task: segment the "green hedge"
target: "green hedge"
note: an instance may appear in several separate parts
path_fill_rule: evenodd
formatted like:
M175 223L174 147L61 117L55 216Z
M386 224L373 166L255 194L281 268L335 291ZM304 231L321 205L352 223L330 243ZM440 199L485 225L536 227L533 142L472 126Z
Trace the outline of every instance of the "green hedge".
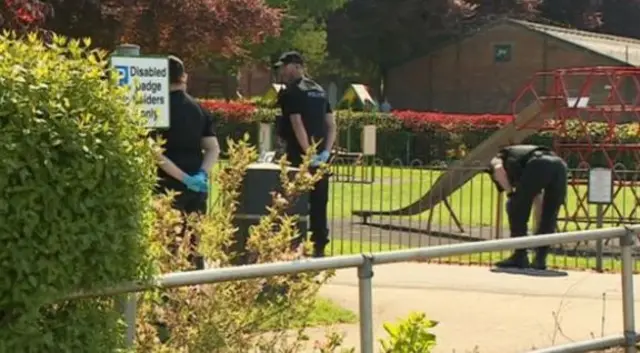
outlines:
M151 193L155 182L155 165L152 149L145 136L144 122L135 108L125 103L127 95L124 89L118 88L116 79L104 80L105 53L84 49L90 45L57 37L46 46L33 35L27 41L0 35L0 154L2 161L0 172L0 238L3 249L0 255L0 352L41 353L116 352L123 348L124 334L119 312L112 298L62 302L65 296L80 291L104 288L129 280L145 278L150 274L146 240L152 225Z
M462 156L461 151L470 151L497 130L468 131L463 133L449 133L438 131L430 131L418 132L403 130L396 131L380 129L377 135L377 153L376 158L385 164L399 164L437 165L458 159ZM258 137L259 125L255 123L239 123L221 122L219 129L219 136L223 142L228 137L238 139L246 132L250 134L251 143L258 144ZM337 145L353 152L361 152L362 127L357 126L340 128ZM554 139L551 132L542 132L529 138L526 142L546 146L553 148ZM634 169L638 163L631 152L621 153L615 158L628 169ZM606 166L605 152L595 151L589 158L590 164L594 166L601 165ZM574 168L582 161L577 152L568 154L567 159L570 166ZM640 137L629 136L624 142L629 143L640 142ZM634 126L624 126L619 129L625 131L633 130ZM610 152L613 159L615 152Z
M377 158L387 164L393 163L430 165L446 163L460 157L477 146L490 135L513 120L510 115L468 115L405 111L382 113L335 111L339 130L338 146L354 152L360 151L362 126L373 124L377 126ZM223 142L226 137L238 138L246 132L250 134L252 143L258 143L258 123L272 123L280 110L256 107L246 102L225 102L205 99L202 104L215 115L219 123L219 134ZM640 123L616 125L613 141L617 143L640 143ZM566 143L587 142L582 125L576 121L567 121ZM588 127L590 138L594 143L604 141L609 131L609 126L604 123L590 123ZM551 127L545 131L530 137L527 142L553 147L554 138L553 131L559 127ZM620 153L616 159L628 168L635 168L637 161L628 153ZM592 165L606 165L605 153L596 151L588 157ZM567 158L571 167L576 167L580 161L579 153L571 153ZM614 158L616 152L608 152Z

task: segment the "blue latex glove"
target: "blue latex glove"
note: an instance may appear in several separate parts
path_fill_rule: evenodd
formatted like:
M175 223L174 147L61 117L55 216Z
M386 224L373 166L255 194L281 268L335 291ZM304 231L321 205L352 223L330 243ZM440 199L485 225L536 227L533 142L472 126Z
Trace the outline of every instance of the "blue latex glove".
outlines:
M203 179L208 185L208 174L202 169L200 169L196 175L195 176L195 177Z
M316 167L323 163L327 162L330 156L330 152L325 150L321 152L321 153L314 156L310 164L311 166Z
M209 190L209 180L208 173L206 172L202 169L201 168L195 176L197 178L199 178L206 187L201 191L199 192L208 192Z
M192 191L204 193L208 192L208 179L205 173L201 171L194 175L188 175L181 181L186 185L188 189Z

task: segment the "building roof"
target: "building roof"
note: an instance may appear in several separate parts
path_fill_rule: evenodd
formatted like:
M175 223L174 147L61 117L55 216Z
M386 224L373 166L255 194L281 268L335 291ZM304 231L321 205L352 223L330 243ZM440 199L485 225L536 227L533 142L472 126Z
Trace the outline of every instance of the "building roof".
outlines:
M605 56L618 61L621 63L636 66L640 66L640 40L624 37L609 35L586 31L559 27L512 19L506 19L510 23L524 27L529 30L587 49L600 55Z
M470 38L481 32L485 31L500 25L507 25L516 26L535 33L539 35L547 36L563 42L589 51L597 55L607 57L624 65L636 66L640 66L640 40L626 37L616 36L587 31L542 24L502 17L488 22L476 22L474 26L470 26L460 34L452 37L424 51L416 53L409 58L400 59L394 66L401 66L406 63L429 54L439 51L445 48Z

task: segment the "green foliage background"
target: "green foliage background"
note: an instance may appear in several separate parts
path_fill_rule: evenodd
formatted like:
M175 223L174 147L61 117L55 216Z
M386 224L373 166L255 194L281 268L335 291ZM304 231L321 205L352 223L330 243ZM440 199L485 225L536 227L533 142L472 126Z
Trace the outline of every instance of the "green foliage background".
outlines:
M5 34L0 39L0 208L0 293L0 352L14 353L73 352L114 352L122 343L122 329L113 299L60 302L60 298L75 291L102 288L128 279L145 278L151 273L145 244L152 225L151 194L156 178L152 144L145 138L146 132L143 121L132 105L126 103L126 90L117 87L115 77L109 79L105 76L107 61L106 53L86 49L90 43L55 37L52 43L45 45L34 35L24 40Z

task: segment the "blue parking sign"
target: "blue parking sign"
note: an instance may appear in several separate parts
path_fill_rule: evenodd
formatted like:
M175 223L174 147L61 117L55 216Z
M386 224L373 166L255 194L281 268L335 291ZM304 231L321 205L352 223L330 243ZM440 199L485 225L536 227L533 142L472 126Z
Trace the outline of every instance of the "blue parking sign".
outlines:
M170 127L170 106L169 59L166 57L143 57L139 56L135 57L113 55L110 59L111 70L115 71L117 76L114 83L124 88L129 91L126 99L128 104L135 100L140 110L140 117L147 120L147 127L154 129L165 129Z
M117 70L119 78L119 85L128 85L129 83L130 76L129 75L129 67L125 66L115 66L116 71Z

